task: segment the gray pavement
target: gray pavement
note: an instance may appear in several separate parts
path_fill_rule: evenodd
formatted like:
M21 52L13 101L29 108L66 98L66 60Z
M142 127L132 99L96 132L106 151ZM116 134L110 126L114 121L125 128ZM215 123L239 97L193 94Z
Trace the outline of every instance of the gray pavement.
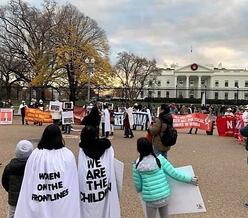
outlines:
M181 130L179 134L177 145L173 147L169 154L169 159L175 166L192 165L196 174L199 178L200 189L207 209L207 213L197 214L189 214L173 216L174 217L209 217L213 218L226 217L235 218L248 217L248 209L243 207L243 203L248 201L248 167L246 163L246 153L243 145L239 145L234 138L228 138L215 136L208 136L202 130L196 135L190 135L186 134L187 130ZM112 141L117 159L123 161L125 165L122 197L121 202L122 218L143 218L141 206L137 195L133 187L131 176L131 162L137 158L136 145L136 138L144 136L145 132L139 131L134 131L135 138L131 139L124 139L122 130L117 130ZM24 126L15 124L10 126L0 126L0 162L3 164L0 167L0 176L4 167L14 155L16 143L22 139L29 139L36 143L39 139L45 127L33 126L34 125ZM77 158L78 151L79 132L75 132L72 136L65 138L66 144L74 153ZM7 211L7 194L0 185L0 217L5 218ZM80 128L78 125L76 128Z

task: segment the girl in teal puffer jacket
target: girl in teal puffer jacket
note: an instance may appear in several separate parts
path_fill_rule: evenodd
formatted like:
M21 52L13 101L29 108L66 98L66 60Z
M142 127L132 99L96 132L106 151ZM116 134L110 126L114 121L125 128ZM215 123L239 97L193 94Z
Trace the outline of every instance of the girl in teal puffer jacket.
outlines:
M168 160L167 160L160 154L157 158L154 153L152 145L146 138L139 138L137 141L137 149L140 155L140 156L136 162L133 166L133 180L135 187L137 191L142 193L142 197L146 204L147 218L156 218L156 214L158 209L161 218L168 218L168 199L170 195L170 188L166 176L167 175L179 181L192 184L197 185L198 182L197 177L193 177L188 175L183 174L178 171L172 166Z

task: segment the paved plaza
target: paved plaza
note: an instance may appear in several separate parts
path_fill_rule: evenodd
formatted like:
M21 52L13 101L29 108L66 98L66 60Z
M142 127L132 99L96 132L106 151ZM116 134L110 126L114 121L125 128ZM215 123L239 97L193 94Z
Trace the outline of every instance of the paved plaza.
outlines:
M177 146L173 147L169 154L170 161L176 166L192 165L196 174L199 178L199 183L201 192L207 209L207 213L186 215L178 215L172 217L219 217L228 217L232 218L239 217L248 217L248 208L243 208L243 203L248 200L248 167L246 163L246 153L243 145L239 145L234 138L217 137L216 133L213 137L200 130L197 135L188 135L186 130L181 130L179 134ZM136 159L137 155L136 148L136 139L144 135L145 131L134 131L135 136L132 140L123 138L123 130L116 130L112 143L114 148L117 160L118 159L125 163L124 179L121 203L122 218L143 218L141 206L137 195L133 187L131 176L131 162ZM22 126L17 124L6 126L0 126L0 162L2 162L0 169L0 176L5 166L14 155L16 143L22 139L27 139L31 140L36 144L39 139L45 126ZM65 138L66 144L74 153L77 157L78 152L79 132L74 132L71 135ZM7 194L0 185L0 217L5 218L7 211ZM79 125L75 128L81 128Z

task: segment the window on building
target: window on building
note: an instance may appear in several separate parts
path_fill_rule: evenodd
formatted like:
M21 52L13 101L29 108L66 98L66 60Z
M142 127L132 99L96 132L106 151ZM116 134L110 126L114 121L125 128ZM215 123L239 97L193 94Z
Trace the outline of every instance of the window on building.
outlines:
M245 100L248 100L248 93L245 93L244 96Z
M239 88L238 80L237 82L236 80L234 86L238 88Z
M225 92L224 97L225 100L228 100L228 92Z
M183 80L179 80L179 84L182 85L183 85Z
M215 100L218 100L219 96L219 93L217 92L215 92Z
M201 80L201 84L204 85L205 85L205 80Z
M144 98L144 92L142 90L140 93L140 97L143 98Z
M170 80L167 80L166 84L167 82L168 86L170 84Z
M183 98L183 94L182 91L179 91L179 98Z
M217 79L215 82L215 87L219 87L219 81Z
M150 99L153 95L153 92L151 91L148 92L148 96Z
M166 91L166 98L169 98L170 96L170 95L169 91Z
M158 81L157 84L159 86L161 86L161 81Z
M248 81L245 81L245 87L248 87Z
M191 87L194 86L194 81L192 80L191 79L190 84Z
M151 79L149 82L149 86L152 86L153 85L153 81Z
M236 91L234 94L234 99L238 100L236 99L238 99L238 93Z
M229 86L228 81L229 80L225 80L225 87L228 87Z
M157 93L157 97L160 98L161 96L161 91L158 91Z

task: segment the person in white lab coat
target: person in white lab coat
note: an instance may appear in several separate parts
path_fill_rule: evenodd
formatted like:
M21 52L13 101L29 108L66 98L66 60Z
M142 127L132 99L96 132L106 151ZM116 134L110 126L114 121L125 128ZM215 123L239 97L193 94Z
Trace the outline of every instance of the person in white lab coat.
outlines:
M108 105L104 105L104 125L105 137L108 138L109 136L110 130L111 132L110 117L110 111L109 113Z

